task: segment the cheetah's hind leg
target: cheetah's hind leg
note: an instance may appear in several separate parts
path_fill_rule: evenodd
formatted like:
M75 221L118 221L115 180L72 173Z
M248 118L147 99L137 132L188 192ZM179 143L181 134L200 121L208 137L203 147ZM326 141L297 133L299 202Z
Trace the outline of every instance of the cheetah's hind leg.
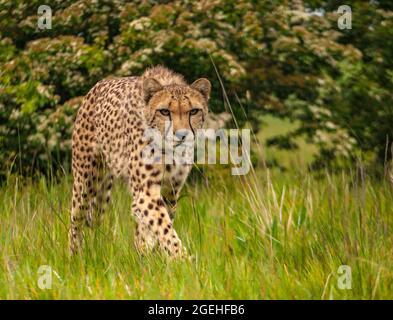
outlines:
M91 184L92 186L91 178L92 180L91 172L85 172L83 173L73 167L73 176L74 180L73 185L72 200L71 219L69 233L69 239L70 251L71 255L78 253L82 247L83 241L83 229L89 211L91 200L91 191L92 193Z
M81 250L83 239L83 228L85 225L92 226L98 225L102 218L102 214L105 208L106 203L109 202L109 197L112 181L111 175L104 179L100 167L97 157L92 154L88 154L84 158L83 162L75 156L73 160L73 191L72 200L71 221L69 233L69 240L71 256ZM99 190L96 186L100 186Z
M112 185L113 185L113 175L101 169L98 173L93 185L92 199L89 212L86 217L86 225L91 228L95 228L99 227L102 223L104 214L110 202Z

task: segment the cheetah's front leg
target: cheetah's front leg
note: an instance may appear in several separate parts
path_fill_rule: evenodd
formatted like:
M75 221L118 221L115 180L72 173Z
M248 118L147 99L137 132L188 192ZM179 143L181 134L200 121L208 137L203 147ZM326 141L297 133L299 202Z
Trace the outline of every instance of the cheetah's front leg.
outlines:
M175 165L166 164L163 182L161 188L161 193L162 195L171 219L174 220L175 214L176 212L179 195L182 188L188 175L191 170L192 166L187 164Z
M138 224L135 236L135 244L138 250L144 252L151 250L158 242L159 247L167 252L171 257L182 257L186 255L186 251L173 227L172 221L160 195L159 185L156 185L147 192L140 192L134 201L133 208L133 212L137 219Z

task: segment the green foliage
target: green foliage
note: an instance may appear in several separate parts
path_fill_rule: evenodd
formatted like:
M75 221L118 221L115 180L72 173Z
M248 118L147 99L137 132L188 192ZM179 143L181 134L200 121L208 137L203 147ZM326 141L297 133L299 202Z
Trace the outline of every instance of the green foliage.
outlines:
M310 114L299 133L307 132L310 136L316 133L314 122L324 126L329 125L334 134L340 133L337 138L354 147L347 148L348 152L356 148L373 157L380 164L384 165L385 158L391 158L389 147L393 138L393 62L392 58L393 54L393 7L391 1L346 1L345 4L350 5L352 10L352 30L339 30L338 42L345 45L350 44L356 48L362 55L358 61L341 60L338 64L339 75L329 79L329 85L324 86L322 98L324 111L329 113L329 119L317 119L315 114ZM336 10L342 3L338 1L308 1L318 8L324 8L327 12ZM333 140L333 144L327 149L324 143L324 158L334 158L340 150L336 147L341 144ZM337 15L330 13L325 16L334 24L337 20ZM354 154L343 154L348 157Z
M71 178L67 176L55 183L43 177L32 184L10 179L0 189L0 283L0 299L393 299L392 236L393 229L391 214L393 200L390 186L384 181L374 181L366 175L361 179L360 169L352 175L345 173L337 175L324 174L319 180L309 174L296 173L292 174L261 170L254 179L237 178L215 173L188 187L180 201L174 225L185 246L194 257L193 261L171 262L158 252L142 257L137 254L133 244L134 221L130 217L131 200L126 186L116 185L110 210L105 214L103 226L94 232L86 228L84 254L70 262L68 255L68 225L72 187ZM40 290L37 284L38 268L43 264L53 269L51 290ZM352 269L352 290L341 290L338 286L340 275L337 271L342 264Z
M392 49L392 9L387 2L353 2L353 30L338 30L337 25L337 3L329 1L254 1L250 0L234 1L217 0L213 1L131 1L50 1L53 14L52 30L40 30L37 26L39 1L0 1L0 173L11 168L23 174L36 169L44 170L55 163L67 164L70 150L70 136L74 116L82 98L96 82L108 76L124 76L140 74L147 66L163 64L185 75L189 82L204 75L213 81L212 112L224 111L227 106L215 68L216 66L238 122L242 125L248 120L258 130L260 116L267 113L298 122L300 126L285 136L277 137L270 142L285 147L296 147L296 137L306 135L309 141L317 145L325 160L340 157L351 157L360 149L383 158L387 134L392 140L392 86L393 82ZM314 8L324 8L323 14L315 14Z

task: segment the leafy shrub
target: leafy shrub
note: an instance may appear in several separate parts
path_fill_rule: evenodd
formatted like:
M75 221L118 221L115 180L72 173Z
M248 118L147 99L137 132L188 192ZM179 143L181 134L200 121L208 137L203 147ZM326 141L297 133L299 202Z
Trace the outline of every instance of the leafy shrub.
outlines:
M274 1L192 1L183 0L167 1L87 1L52 1L53 22L51 30L40 30L37 26L37 9L42 2L36 0L12 2L0 0L0 172L6 172L11 167L18 172L25 173L48 169L48 164L66 164L69 158L71 128L76 111L87 91L98 81L108 76L125 76L141 73L147 66L163 64L185 75L189 82L204 75L213 81L213 91L211 106L213 112L226 111L229 102L240 125L249 120L256 130L260 125L260 115L268 113L298 121L301 127L283 137L277 137L270 142L287 147L297 147L292 138L305 134L310 141L318 145L324 159L332 159L338 156L351 157L358 148L381 157L385 146L386 136L392 137L392 86L393 82L392 53L392 9L383 1L358 4L354 3L354 8L368 14L354 17L353 33L337 29L337 4L327 1ZM365 32L366 23L372 23L374 27ZM323 14L316 14L315 8L324 8Z

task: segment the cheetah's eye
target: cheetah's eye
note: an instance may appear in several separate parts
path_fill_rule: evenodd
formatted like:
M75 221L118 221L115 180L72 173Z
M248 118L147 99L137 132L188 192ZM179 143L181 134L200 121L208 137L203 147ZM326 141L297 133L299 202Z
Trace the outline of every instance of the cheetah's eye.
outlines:
M190 115L196 115L200 110L201 109L195 108L190 111Z
M159 111L161 114L165 116L169 116L170 115L170 111L167 109L159 109Z

